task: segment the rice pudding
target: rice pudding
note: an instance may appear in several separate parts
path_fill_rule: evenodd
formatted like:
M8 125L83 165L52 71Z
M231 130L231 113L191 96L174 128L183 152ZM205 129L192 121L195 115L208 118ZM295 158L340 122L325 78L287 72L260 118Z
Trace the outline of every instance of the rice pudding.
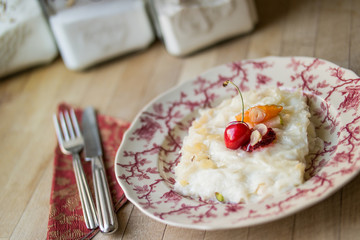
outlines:
M235 117L242 111L241 97L237 96L223 101L217 107L199 110L200 116L194 121L188 131L188 135L184 138L181 153L181 158L175 169L175 190L184 195L194 197L199 197L204 200L218 200L217 193L226 202L257 202L269 196L279 194L303 183L306 164L305 158L309 151L309 143L315 142L316 136L313 124L309 120L310 115L308 106L306 102L306 98L300 90L289 91L276 88L269 88L264 90L243 92L243 96L245 109L249 109L255 106L264 105L274 105L281 106L281 124L271 128L276 134L275 140L269 145L250 152L241 148L234 150L227 148L224 141L224 131L229 122L236 121Z

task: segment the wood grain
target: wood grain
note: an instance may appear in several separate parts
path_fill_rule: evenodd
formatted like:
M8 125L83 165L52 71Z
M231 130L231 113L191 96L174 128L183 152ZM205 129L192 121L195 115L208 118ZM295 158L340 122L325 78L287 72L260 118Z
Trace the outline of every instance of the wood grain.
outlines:
M323 58L360 74L360 0L275 0L271 1L256 0L259 22L252 32L225 41L185 57L178 58L167 53L161 42L157 41L144 51L129 54L103 63L81 72L67 70L60 56L51 64L34 68L0 79L0 240L11 239L45 239L49 209L49 203L53 166L53 151L57 144L51 120L51 116L60 102L66 102L81 107L92 105L101 113L132 121L139 111L151 100L177 84L190 80L210 68L229 62L272 55L289 56L310 56ZM360 239L360 175L336 193L314 206L282 219L261 225L221 231L205 231L186 229L166 225L148 217L130 203L125 204L118 213L119 227L118 231L112 235L97 234L94 239L202 239L206 240L223 239L327 239Z

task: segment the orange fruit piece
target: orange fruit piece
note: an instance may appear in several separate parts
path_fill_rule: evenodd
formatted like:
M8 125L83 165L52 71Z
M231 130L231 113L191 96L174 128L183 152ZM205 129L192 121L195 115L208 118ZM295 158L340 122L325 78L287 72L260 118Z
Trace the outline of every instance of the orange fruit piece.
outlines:
M258 105L260 106L256 106L249 108L246 112L245 110L244 118L244 122L252 124L256 124L264 122L276 116L282 111L283 107L278 105ZM241 113L235 117L237 121L241 121L242 119L242 115Z

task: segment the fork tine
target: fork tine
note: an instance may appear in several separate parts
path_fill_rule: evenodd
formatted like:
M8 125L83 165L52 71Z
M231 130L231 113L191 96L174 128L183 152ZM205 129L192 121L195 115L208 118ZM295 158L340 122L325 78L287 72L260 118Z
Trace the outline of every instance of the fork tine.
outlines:
M60 145L63 145L63 137L60 127L56 114L53 114L53 121L57 137L58 141Z
M76 117L74 109L72 109L70 110L70 114L75 130L77 136L81 136L80 128Z
M72 121L71 120L69 114L70 113L66 110L64 114L65 114L65 118L68 128L68 129L70 136L71 139L75 138L75 135Z
M62 112L60 112L59 115L59 119L62 127L63 135L65 139L65 141L68 141L70 138L68 133L67 124L66 124L64 116Z

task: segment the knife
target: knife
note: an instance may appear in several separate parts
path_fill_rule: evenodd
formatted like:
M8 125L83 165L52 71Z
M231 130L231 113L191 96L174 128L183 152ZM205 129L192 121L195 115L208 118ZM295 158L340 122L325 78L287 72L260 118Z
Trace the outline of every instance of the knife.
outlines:
M118 226L117 219L114 210L111 198L109 187L106 176L104 165L102 158L102 151L101 142L98 129L95 110L91 106L84 109L82 117L82 127L85 144L84 151L85 149L85 159L92 162L92 171L93 181L96 203L99 227L102 232L107 233L111 233L115 232Z

